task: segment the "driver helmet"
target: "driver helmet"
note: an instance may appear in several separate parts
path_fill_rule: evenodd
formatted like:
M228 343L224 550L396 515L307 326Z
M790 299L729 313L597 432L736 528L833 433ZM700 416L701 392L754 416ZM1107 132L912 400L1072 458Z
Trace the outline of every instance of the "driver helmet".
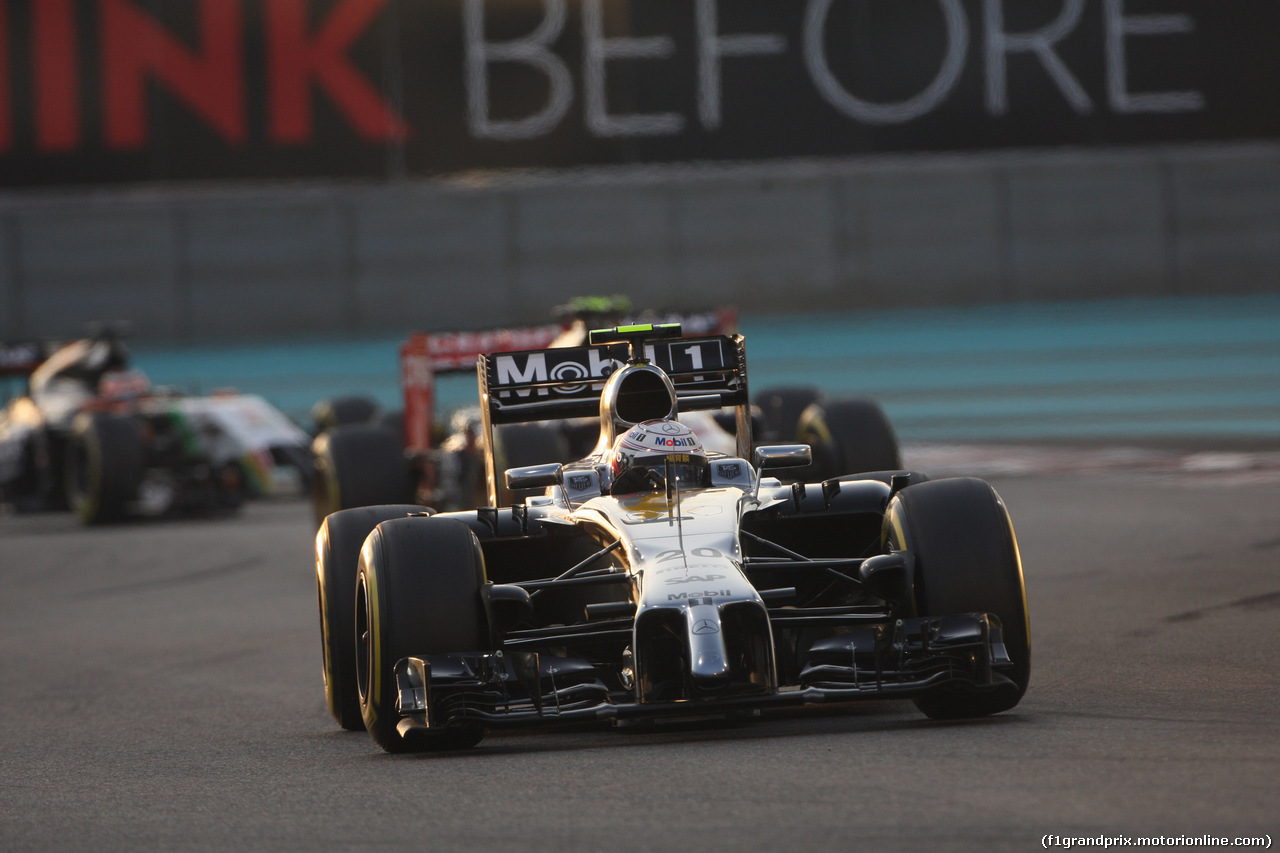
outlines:
M665 488L669 474L681 488L697 488L709 485L710 469L708 458L697 435L687 426L675 420L657 419L637 424L617 439L611 454L610 466L613 476L612 494L623 494Z

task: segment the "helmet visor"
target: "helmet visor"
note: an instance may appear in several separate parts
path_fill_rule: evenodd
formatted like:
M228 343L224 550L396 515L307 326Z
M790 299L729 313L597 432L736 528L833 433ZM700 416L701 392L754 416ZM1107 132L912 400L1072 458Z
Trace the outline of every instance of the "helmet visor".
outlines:
M632 460L631 468L646 469L650 476L646 478L656 488L665 486L669 479L682 488L698 488L709 484L709 466L705 457L693 454L671 453L673 454L655 454L639 456Z

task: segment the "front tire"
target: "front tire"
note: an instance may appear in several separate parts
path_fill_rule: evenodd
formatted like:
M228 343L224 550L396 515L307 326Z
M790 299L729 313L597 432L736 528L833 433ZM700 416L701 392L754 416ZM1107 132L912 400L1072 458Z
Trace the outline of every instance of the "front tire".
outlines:
M888 549L909 551L915 556L914 595L917 613L923 617L975 612L992 612L1000 619L1004 643L1014 668L1007 675L1014 685L1004 690L978 693L943 688L916 699L915 705L931 719L954 719L990 715L1015 707L1025 693L1030 677L1030 637L1024 578L1015 534L1005 506L995 490L984 481L973 478L950 478L915 484L896 495L886 512L885 538Z
M483 555L478 540L468 526L454 519L410 518L385 521L375 528L362 547L357 578L355 615L357 646L356 661L361 713L367 731L382 748L390 752L467 748L482 738L484 729L476 723L450 726L404 738L396 729L399 721L394 666L401 658L439 653L481 651L490 648L489 629L480 592L486 580Z
M88 525L120 520L128 515L131 503L136 499L146 472L146 450L140 421L133 416L101 413L80 413L74 420L65 458L65 491L72 510Z
M322 523L316 537L316 571L322 647L324 683L326 702L330 712L342 728L353 731L364 730L356 678L355 590L361 548L369 533L381 522L422 512L424 508L414 505L393 505L349 509L329 515Z

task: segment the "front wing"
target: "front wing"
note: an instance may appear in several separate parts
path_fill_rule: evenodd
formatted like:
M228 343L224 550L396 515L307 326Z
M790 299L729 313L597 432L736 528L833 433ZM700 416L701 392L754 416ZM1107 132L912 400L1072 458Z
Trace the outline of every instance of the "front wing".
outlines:
M983 692L1017 689L1001 671L1012 666L1003 642L999 618L987 612L938 617L910 618L830 636L813 644L796 681L773 692L661 702L639 702L632 692L616 687L618 666L517 649L403 658L395 666L401 735L459 725L532 726L558 723L672 717L713 717L772 708L893 698L911 698L936 691Z

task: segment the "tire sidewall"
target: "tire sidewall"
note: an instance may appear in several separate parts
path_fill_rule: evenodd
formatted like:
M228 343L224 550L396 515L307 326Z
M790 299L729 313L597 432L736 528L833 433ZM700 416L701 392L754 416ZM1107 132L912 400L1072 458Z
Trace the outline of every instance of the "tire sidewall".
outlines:
M565 463L573 460L568 437L557 423L535 423L508 424L495 429L494 438L495 471L502 472L510 468L555 462ZM541 493L543 489L518 490L514 492L506 488L505 478L500 478L499 491L499 504L504 506Z
M317 436L312 445L313 468L312 493L315 517L318 526L328 514L355 507L411 503L414 489L401 435L383 424L343 424Z
M410 505L393 505L351 509L328 515L316 535L316 577L320 622L324 683L326 703L335 720L346 730L364 730L356 680L356 638L354 632L355 594L360 550L369 533L381 522L423 511L421 507Z
M783 386L765 389L756 394L756 404L760 408L763 424L762 436L765 440L786 443L794 442L799 432L799 424L802 413L811 405L820 401L824 395L818 388L810 386Z
M1014 663L1010 676L1018 690L1007 703L957 702L956 708L992 708L953 716L970 716L1002 710L1017 704L1029 683L1031 658L1029 623L1023 572L1016 536L1004 502L990 485L976 478L947 478L914 485L895 496L885 516L885 546L912 552L914 559L914 607L919 616L935 616L972 612L993 612L1000 618L1004 642ZM941 702L922 708L932 716L948 716Z
M86 523L91 524L119 520L128 514L130 502L135 499L145 473L145 451L140 424L133 416L83 412L75 417L65 451L64 474L67 499L73 511Z
M801 415L797 428L798 440L811 446L814 462L804 475L807 480L820 480L867 471L900 469L901 459L897 439L885 414L875 401L861 397L819 401L807 407Z
M367 630L368 642L356 651L361 715L367 731L379 745L391 753L432 747L451 742L426 739L407 741L397 733L395 663L405 657L451 652L475 652L489 649L489 633L479 592L485 581L483 557L475 534L463 523L454 519L414 518L382 522L370 533L362 546L358 569L355 610L356 633Z

